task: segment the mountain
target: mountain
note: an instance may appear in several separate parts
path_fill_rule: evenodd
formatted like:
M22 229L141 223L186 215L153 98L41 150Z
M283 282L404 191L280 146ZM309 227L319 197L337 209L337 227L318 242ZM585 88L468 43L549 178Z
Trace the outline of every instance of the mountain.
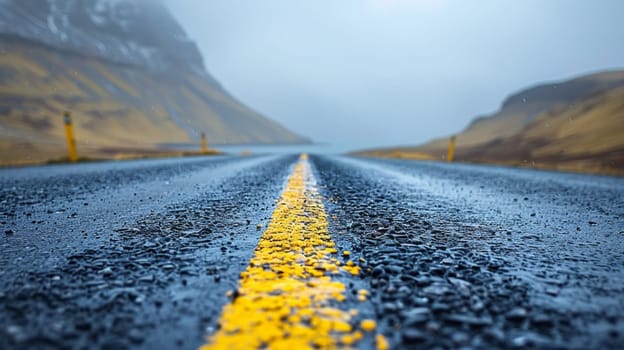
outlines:
M607 173L624 173L624 71L612 71L588 75L561 82L545 84L526 89L512 95L504 101L499 110L493 114L477 118L465 129L456 135L455 159L459 161L491 163L580 171ZM420 146L371 151L364 154L386 156L390 155L426 159L445 159L449 140L447 137L434 140Z
M62 115L65 110L72 112L79 150L88 153L104 148L152 148L159 144L197 142L201 132L205 132L210 143L296 143L309 141L252 110L234 98L206 71L201 54L163 4L156 0L0 0L0 139L1 163L23 161L32 162L64 154Z

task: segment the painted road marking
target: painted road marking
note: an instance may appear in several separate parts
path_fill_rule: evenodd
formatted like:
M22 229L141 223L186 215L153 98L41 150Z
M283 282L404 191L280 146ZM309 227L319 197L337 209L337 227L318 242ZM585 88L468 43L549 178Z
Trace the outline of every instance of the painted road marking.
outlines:
M364 320L359 324L354 323L357 310L344 311L335 306L346 300L346 285L332 278L332 275L344 274L359 275L359 267L350 260L344 264L337 259L338 253L328 231L328 223L321 197L315 187L315 182L306 155L302 155L295 167L277 204L270 221L257 246L254 255L245 271L241 273L239 287L232 302L224 307L219 322L220 329L208 339L208 344L202 346L200 350L227 349L329 349L350 347L362 339L365 332L375 332L376 324L371 320ZM380 335L376 335L376 342L379 349L387 349L387 341ZM368 294L362 291L359 296Z

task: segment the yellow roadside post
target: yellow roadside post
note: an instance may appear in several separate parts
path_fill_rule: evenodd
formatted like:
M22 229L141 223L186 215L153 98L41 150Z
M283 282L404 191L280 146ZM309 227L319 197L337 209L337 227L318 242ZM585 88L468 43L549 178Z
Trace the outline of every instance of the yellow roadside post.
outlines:
M454 152L455 146L456 136L452 136L450 139L448 149L447 156L447 160L448 162L452 162L454 157Z
M202 154L207 154L208 152L207 145L206 136L204 132L202 132L201 135L201 150Z
M69 160L72 162L77 162L78 158L76 144L73 130L73 126L70 112L64 112L64 122L66 138L68 150Z

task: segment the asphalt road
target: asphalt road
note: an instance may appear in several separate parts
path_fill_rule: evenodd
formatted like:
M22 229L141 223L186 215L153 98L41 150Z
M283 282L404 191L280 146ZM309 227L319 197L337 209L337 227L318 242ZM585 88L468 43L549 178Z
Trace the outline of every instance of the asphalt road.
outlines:
M624 349L624 179L618 178L484 166L389 160L371 160L332 156L310 156L309 163L327 212L329 231L338 251L348 250L361 271L357 276L341 277L351 295L364 288L370 292L366 301L348 306L357 308L362 316L376 321L376 332L384 336L393 348L523 348ZM270 156L194 158L0 169L0 349L104 348L109 349L196 349L206 342L206 337L216 332L223 307L237 297L228 292L236 289L273 212L299 156ZM369 336L356 345L363 349L376 347Z

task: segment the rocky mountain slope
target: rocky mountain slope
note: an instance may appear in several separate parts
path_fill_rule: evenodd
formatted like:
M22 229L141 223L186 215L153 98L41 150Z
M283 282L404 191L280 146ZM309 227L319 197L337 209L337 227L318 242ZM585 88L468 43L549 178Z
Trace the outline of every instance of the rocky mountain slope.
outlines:
M205 132L210 143L294 143L308 141L242 104L221 87L206 71L201 54L163 4L156 0L0 0L0 145L1 163L32 162L62 155L64 151L62 112L67 110L73 113L79 150L83 154L103 149L153 148L156 144L197 142L201 132Z
M556 169L610 173L624 173L624 71L612 71L582 76L568 81L541 85L521 91L509 97L495 114L475 119L466 129L457 134L456 160L462 161L531 166ZM398 148L368 152L367 154L387 155L431 159L445 159L449 137L434 140L421 146Z

